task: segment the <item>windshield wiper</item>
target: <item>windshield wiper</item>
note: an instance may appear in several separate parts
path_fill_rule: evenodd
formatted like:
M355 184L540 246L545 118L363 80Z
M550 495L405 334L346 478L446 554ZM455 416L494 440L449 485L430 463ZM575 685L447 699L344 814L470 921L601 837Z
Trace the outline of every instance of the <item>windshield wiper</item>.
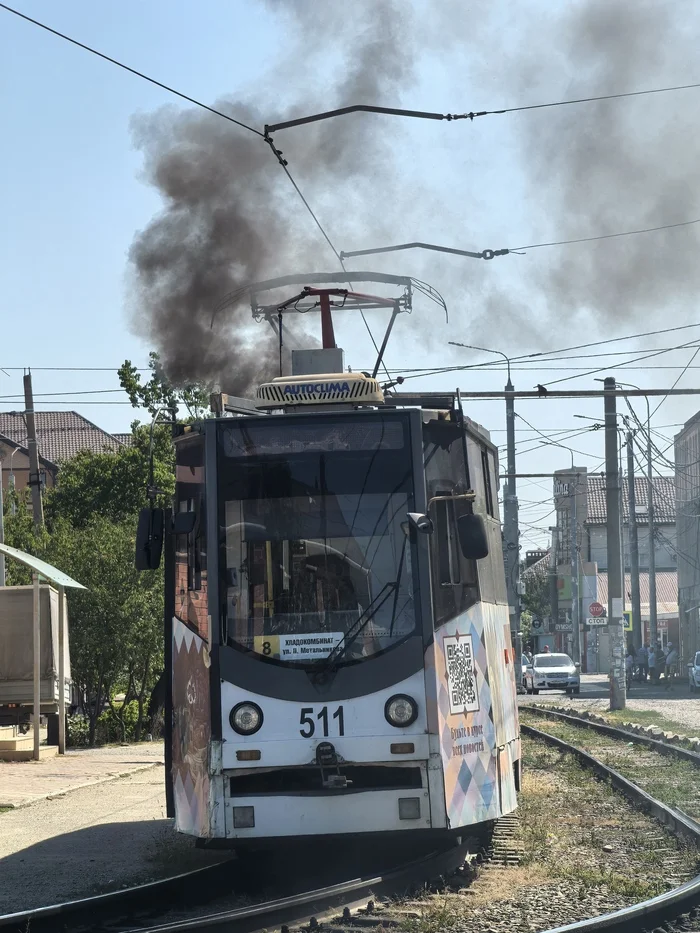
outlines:
M391 581L386 584L346 633L341 641L336 645L325 659L320 662L320 673L326 672L334 667L337 662L345 655L348 649L356 640L373 618L376 613L389 598L393 591L398 589L398 581Z

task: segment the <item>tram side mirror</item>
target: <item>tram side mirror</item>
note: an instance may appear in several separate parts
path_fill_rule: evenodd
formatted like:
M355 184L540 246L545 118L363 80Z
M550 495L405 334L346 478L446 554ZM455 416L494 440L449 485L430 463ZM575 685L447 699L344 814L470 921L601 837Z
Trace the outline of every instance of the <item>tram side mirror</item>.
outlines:
M164 514L162 509L143 508L139 513L136 540L135 564L137 571L142 571L156 569L160 566L163 542L164 522Z
M407 513L410 524L419 532L423 534L432 534L433 530L433 522L428 516L422 513L409 512Z
M469 513L460 516L457 520L457 528L460 546L464 558L468 560L478 560L486 558L489 553L489 549L486 528L482 517L475 513Z
M173 532L177 535L189 535L194 529L196 521L196 513L193 511L178 512L173 519Z

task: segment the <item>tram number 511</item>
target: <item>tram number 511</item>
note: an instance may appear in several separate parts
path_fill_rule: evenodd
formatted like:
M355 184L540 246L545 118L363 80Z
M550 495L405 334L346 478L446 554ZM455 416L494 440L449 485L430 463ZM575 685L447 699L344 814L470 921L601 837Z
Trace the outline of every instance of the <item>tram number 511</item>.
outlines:
M304 726L299 731L301 736L305 738L310 738L316 733L316 720L319 724L319 728L322 728L324 737L329 737L329 718L328 707L324 706L317 714L312 707L301 709L300 718L300 725ZM343 707L339 706L332 714L331 718L337 721L337 733L340 737L344 735L344 714Z

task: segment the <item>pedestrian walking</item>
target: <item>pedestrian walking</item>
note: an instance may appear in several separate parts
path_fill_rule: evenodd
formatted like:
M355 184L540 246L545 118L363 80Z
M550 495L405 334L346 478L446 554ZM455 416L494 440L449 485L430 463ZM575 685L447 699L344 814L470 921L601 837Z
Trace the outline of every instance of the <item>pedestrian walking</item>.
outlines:
M631 687L633 671L634 667L634 657L632 650L628 650L625 660L626 682L627 690L629 691Z
M639 679L646 682L648 671L648 648L646 644L642 644L637 651L636 660L639 672Z
M677 675L677 669L679 657L678 653L672 643L669 643L665 663L665 689L668 690L670 685L675 679Z
M655 683L657 658L655 647L649 646L647 654L647 662L650 681L653 685L654 681Z

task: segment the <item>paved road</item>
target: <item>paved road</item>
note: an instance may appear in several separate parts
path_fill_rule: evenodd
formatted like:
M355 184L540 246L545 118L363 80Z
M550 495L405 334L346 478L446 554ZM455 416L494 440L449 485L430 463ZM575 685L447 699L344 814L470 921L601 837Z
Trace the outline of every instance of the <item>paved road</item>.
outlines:
M663 681L657 685L634 683L627 697L627 707L632 714L635 709L655 711L687 728L691 735L700 735L700 696L690 693L687 682L677 684L666 690ZM604 674L583 674L581 678L581 692L579 696L568 697L561 690L543 692L537 696L519 695L519 704L524 705L538 702L569 706L575 708L604 710L608 707L609 697L608 677Z
M65 793L84 786L95 784L163 764L164 748L162 741L123 746L113 746L101 748L68 750L65 755L39 761L15 762L0 762L0 807L18 807L47 797Z
M48 770L40 779L53 782L54 794L0 814L0 914L43 906L172 875L218 861L226 854L211 853L196 848L194 839L174 833L173 821L165 818L164 767L156 760L144 766L145 745L116 749L97 749L94 754L84 751L74 753L75 776L84 777L88 764L92 769L92 783L76 788L66 787L66 774L60 771L51 778ZM47 766L56 768L55 761L19 764L35 790L39 779L30 773ZM124 778L109 776L113 769L124 771L133 763L132 771ZM0 770L0 787L7 770Z

